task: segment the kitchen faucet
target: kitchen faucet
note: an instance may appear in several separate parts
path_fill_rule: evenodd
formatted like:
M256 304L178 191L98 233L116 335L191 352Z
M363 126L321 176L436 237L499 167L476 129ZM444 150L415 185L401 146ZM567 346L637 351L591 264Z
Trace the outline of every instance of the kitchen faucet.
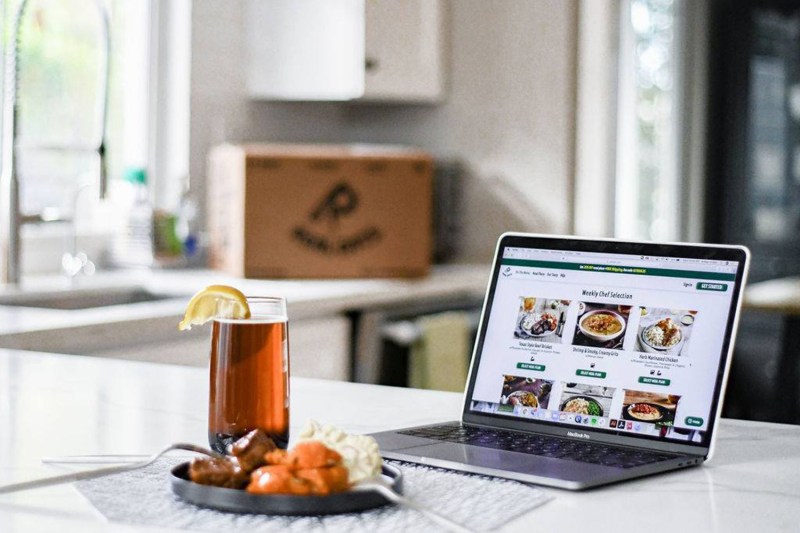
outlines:
M63 213L57 208L45 208L37 213L22 213L20 208L19 179L16 157L18 129L18 98L20 31L28 0L19 0L11 30L11 37L5 60L2 145L2 168L0 172L0 284L18 284L20 280L20 235L22 225L32 223L71 222L76 213ZM107 11L101 0L95 0L100 16L104 57L100 66L102 108L101 108L99 141L90 145L35 145L26 147L40 150L65 152L76 151L94 153L98 156L100 198L105 198L107 186L107 175L105 145L110 53L109 18Z

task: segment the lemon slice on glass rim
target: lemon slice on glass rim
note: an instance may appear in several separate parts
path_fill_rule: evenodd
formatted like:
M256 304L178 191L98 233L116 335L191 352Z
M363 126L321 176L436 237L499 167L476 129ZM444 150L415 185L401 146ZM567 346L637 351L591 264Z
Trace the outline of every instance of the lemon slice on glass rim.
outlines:
M178 326L178 330L188 330L195 325L202 325L216 317L239 319L244 318L249 318L251 313L245 296L242 292L233 287L225 285L211 285L196 293L191 299L187 305L183 319Z

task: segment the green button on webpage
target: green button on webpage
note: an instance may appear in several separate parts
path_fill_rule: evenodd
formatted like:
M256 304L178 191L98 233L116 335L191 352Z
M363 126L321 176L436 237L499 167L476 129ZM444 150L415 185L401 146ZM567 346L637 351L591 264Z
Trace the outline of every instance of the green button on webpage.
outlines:
M517 363L517 368L525 370L542 371L544 371L546 367L545 365L528 363Z
M691 426L699 427L703 425L703 421L704 423L703 418L690 416L685 418L685 421L686 425Z
M703 290L725 292L727 289L728 284L720 283L698 282L696 286L697 290Z
M640 376L638 379L639 382L645 384L649 384L665 386L669 386L671 382L669 379L657 378L650 377L646 376Z
M607 373L603 371L598 371L582 369L579 369L576 371L576 375L584 377L588 377L599 378L601 379L606 377Z

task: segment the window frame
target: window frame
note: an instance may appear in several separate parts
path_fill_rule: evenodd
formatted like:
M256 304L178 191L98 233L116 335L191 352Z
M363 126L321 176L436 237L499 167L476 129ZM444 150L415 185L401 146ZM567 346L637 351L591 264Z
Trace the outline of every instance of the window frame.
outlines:
M632 78L630 70L632 66L630 15L631 0L612 0L598 3L591 0L581 0L579 8L576 139L576 158L574 232L579 235L603 237L633 237L619 229L621 215L628 214L633 196L621 194L624 183L621 174L635 172L635 161L630 156L632 129L626 124L625 105L632 97L632 87L625 81ZM707 24L710 8L708 0L676 0L675 42L680 44L674 48L676 69L674 88L675 106L671 123L672 148L669 155L672 204L675 212L667 240L699 242L703 240L706 180L705 172L707 108L708 48Z
M140 29L147 37L133 39L145 56L141 63L147 68L121 76L125 81L125 90L144 91L136 96L145 103L140 106L146 109L146 116L136 132L126 132L122 135L144 136L144 149L135 154L126 153L122 157L125 164L142 166L148 170L150 195L154 206L176 212L189 167L189 108L191 40L191 0L172 0L168 2L146 0L121 4L123 9L140 9ZM78 192L75 200L94 212L91 221L81 220L80 209L75 223L24 225L20 228L22 275L58 273L61 265L61 255L69 250L69 242L74 238L77 248L86 251L93 260L101 264L113 236L113 229L120 221L116 219L112 192L100 200L98 187L92 187L93 193ZM17 1L0 0L0 13L7 15L17 9ZM7 36L3 26L0 53L5 57ZM111 114L123 112L124 105L110 109ZM108 186L120 177L109 175ZM0 69L0 83L4 83L4 69ZM89 196L93 199L91 205L85 206ZM137 88L128 87L132 79ZM0 128L4 125L0 113Z

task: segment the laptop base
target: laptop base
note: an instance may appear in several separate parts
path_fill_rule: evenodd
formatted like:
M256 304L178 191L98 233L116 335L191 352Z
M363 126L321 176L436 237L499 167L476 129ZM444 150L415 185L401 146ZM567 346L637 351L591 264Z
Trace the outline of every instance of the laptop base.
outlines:
M436 441L431 439L406 435L393 431L371 434L377 441L384 458L421 464L469 473L486 475L540 485L570 490L581 490L701 464L704 458L698 456L679 455L672 459L632 468L622 468L593 464L567 459L551 458L505 450L501 450L466 444Z

